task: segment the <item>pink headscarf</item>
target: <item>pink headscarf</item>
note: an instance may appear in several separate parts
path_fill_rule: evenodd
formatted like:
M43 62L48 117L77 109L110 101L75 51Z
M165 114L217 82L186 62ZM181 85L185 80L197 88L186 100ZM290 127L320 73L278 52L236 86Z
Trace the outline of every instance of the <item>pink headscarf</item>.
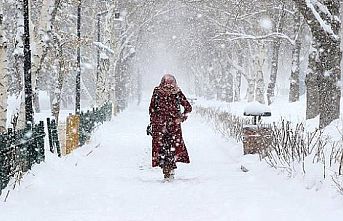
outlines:
M160 87L162 89L166 92L170 92L174 93L179 91L179 88L177 84L176 79L173 75L169 74L165 74L162 78L161 80Z

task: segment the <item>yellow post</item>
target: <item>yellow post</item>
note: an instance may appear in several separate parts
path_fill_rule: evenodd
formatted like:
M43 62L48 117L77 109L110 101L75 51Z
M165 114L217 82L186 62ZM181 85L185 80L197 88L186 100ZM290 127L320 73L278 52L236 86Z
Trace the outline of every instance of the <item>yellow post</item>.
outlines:
M79 131L80 120L80 116L78 115L71 115L67 117L66 139L66 154L68 154L70 153L79 146L79 135L78 131Z

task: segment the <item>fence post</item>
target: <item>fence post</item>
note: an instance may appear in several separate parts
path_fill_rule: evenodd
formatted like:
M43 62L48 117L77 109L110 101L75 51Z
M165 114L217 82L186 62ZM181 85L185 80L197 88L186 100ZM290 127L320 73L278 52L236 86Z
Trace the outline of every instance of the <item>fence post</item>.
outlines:
M52 120L51 123L52 135L53 145L56 149L57 151L58 157L61 157L61 151L60 144L58 136L58 132L57 125L55 120Z
M80 114L80 118L79 133L79 143L81 147L85 142L86 138L85 135L86 137L85 133L86 134L85 130L86 130L85 120L87 117L84 112L81 112Z
M18 131L14 131L13 134L13 141L18 149L19 155L19 159L18 159L20 167L20 170L24 172L28 171L28 166L28 146L24 144L26 143L25 136L26 128ZM19 143L18 140L21 140Z
M115 106L111 103L109 103L108 112L108 120L110 121L112 118L112 116L113 112L112 114L113 110L113 106Z
M23 136L23 140L25 140L24 144L23 145L25 149L26 147L26 156L28 164L28 167L26 171L25 172L31 169L32 167L34 155L34 147L32 143L33 131L33 125L31 124L27 124L25 129L24 132Z
M37 159L37 163L39 163L43 161L45 161L45 157L44 140L45 133L44 130L44 122L42 121L41 120L37 126L37 135L35 137L35 141L37 148L36 150L38 154Z
M4 160L3 168L5 181L3 187L5 187L8 183L10 179L11 171L14 170L17 162L15 160L15 153L13 149L13 144L15 140L15 135L12 129L8 129L8 132L4 141L5 141ZM12 156L11 154L12 152Z
M52 127L50 118L47 118L47 122L48 136L50 151L50 152L54 153L53 137L52 136Z
M79 140L80 122L80 115L70 115L72 116L68 116L67 120L66 137L66 154L67 154L71 153L73 149L75 149L80 145Z

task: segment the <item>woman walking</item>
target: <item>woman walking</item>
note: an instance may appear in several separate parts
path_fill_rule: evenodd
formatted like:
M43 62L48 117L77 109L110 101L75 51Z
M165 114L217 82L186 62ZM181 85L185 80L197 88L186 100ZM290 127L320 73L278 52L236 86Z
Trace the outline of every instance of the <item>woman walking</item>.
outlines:
M149 109L150 119L150 124L152 128L152 166L155 167L159 166L163 169L164 178L168 180L174 178L174 171L176 168L176 162L190 163L190 161L186 147L182 136L181 123L185 121L192 110L192 107L178 86L174 75L167 74L162 77L161 84L154 89ZM181 105L184 110L181 110Z

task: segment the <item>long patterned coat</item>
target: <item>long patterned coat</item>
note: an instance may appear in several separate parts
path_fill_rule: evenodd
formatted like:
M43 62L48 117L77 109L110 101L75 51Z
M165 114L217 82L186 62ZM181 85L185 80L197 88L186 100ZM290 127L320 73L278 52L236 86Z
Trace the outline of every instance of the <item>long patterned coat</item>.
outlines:
M175 152L175 162L190 163L190 161L186 147L182 136L181 123L187 118L187 114L192 111L192 107L180 89L168 88L159 86L155 88L153 94L149 108L150 120L152 127L152 166L154 167L159 166L158 157L159 151L161 147L165 141L163 135L167 132L171 134L171 148L174 148ZM182 114L180 108L180 104L184 107L184 111Z

